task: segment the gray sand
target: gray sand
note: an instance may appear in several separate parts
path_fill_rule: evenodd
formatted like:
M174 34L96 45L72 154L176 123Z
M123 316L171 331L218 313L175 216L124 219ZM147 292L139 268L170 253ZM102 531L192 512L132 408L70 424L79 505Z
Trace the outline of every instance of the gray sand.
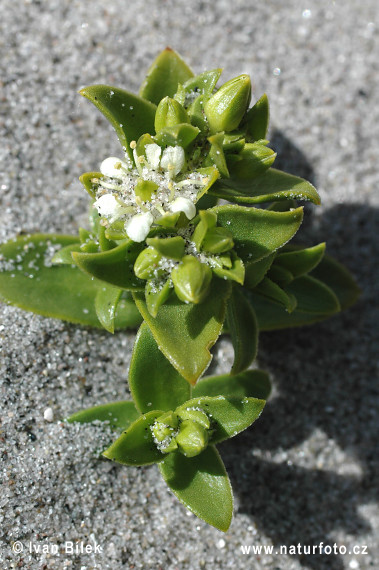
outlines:
M183 569L211 568L330 569L379 567L377 547L378 525L376 464L377 391L375 329L379 317L374 288L378 282L378 145L379 135L378 76L378 0L323 1L218 2L171 0L142 2L58 0L3 0L0 10L1 80L1 176L0 241L11 238L22 232L76 232L77 226L85 223L87 198L76 179L82 172L97 169L102 158L119 152L117 137L95 109L76 93L81 86L102 82L136 90L154 56L168 44L177 49L196 71L224 66L224 80L241 73L252 74L255 98L267 91L271 105L271 142L280 154L278 165L315 181L323 200L322 208L307 208L307 220L301 236L307 245L327 240L328 250L351 269L364 293L357 306L327 322L309 328L261 335L259 365L271 372L275 387L270 403L255 427L220 447L235 490L235 516L229 532L224 535L189 514L165 487L156 468L124 468L97 457L113 436L101 427L62 424L62 418L81 408L128 397L126 379L134 333L109 334L67 324L2 305L0 309L1 381L1 429L0 568L49 568L102 569L141 568ZM281 545L316 545L346 546L346 555L309 555L279 553ZM233 358L229 340L224 339L216 351L213 371L227 370ZM102 552L89 554L64 553L65 542L100 545ZM242 554L241 545L274 546L274 554ZM44 421L44 410L53 409L54 422ZM15 554L10 545L19 540L24 552ZM32 551L47 545L48 553Z

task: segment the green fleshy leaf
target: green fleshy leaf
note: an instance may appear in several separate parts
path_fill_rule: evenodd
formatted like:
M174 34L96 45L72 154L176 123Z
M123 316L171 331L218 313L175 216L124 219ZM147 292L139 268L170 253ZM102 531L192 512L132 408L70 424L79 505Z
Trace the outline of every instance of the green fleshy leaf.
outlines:
M312 324L330 318L331 313L307 313L296 310L290 314L283 310L277 305L258 295L251 295L250 298L256 313L260 330L274 330L307 325ZM358 286L347 269L338 262L326 254L323 259L310 275L310 277L315 277L331 289L337 297L342 311L355 303L360 293Z
M270 268L276 255L275 251L274 253L266 257L259 261L253 263L249 263L245 264L245 275L244 286L250 289L255 288L258 284L264 277Z
M284 308L272 301L257 294L252 294L251 299L257 318L260 331L269 331L308 325L330 318L330 314L326 315L322 314L312 314L301 312L295 310L291 313L288 313Z
M94 104L110 122L114 128L122 146L125 152L133 160L133 155L130 146L131 141L137 141L142 134L154 132L154 122L156 106L144 99L122 89L105 85L94 85L82 89L80 93Z
M245 274L245 268L243 263L241 259L232 251L229 256L229 253L219 256L220 265L212 267L213 272L220 278L227 279L235 282L243 286ZM231 265L230 267L225 266L225 262L223 260L228 258L224 257L226 256L230 259Z
M250 426L260 415L266 402L262 400L254 398L229 398L220 395L213 397L206 397L208 396L194 398L186 402L175 411L180 415L180 410L188 408L199 408L205 412L211 419L211 429L209 442L213 444L219 443L236 435Z
M136 259L141 251L143 246L130 240L126 240L115 248L111 250L99 253L82 253L74 252L72 256L74 261L80 269L88 274L109 284L127 290L139 290L144 289L145 283L136 277L133 267Z
M116 310L122 294L122 289L105 284L98 289L95 299L95 308L97 316L102 326L110 333L114 333Z
M234 350L234 360L231 372L233 374L237 374L246 370L256 357L258 345L258 326L255 314L251 305L243 294L240 288L234 286L227 305L227 320Z
M127 429L133 422L137 420L140 415L132 401L119 401L97 406L80 411L70 416L70 417L65 420L70 423L76 422L83 423L90 423L96 421L108 422L111 428L116 428Z
M197 384L192 388L192 398L203 396L223 396L233 398L240 398L249 397L267 400L271 390L271 384L267 372L255 369L246 371L236 375L228 375L212 376L201 378Z
M163 460L165 455L159 451L154 442L152 433L150 427L154 422L163 412L154 410L147 413L139 417L103 454L107 458L113 461L126 465L133 465L137 466L155 463Z
M320 198L314 186L308 181L285 172L270 168L265 173L250 180L242 181L232 177L218 181L210 191L211 194L232 202L251 204L258 203L291 199L306 200L310 201L316 204L320 204Z
M226 301L230 294L230 282L213 278L211 283L209 295L204 303L196 305L183 303L175 296L171 296L165 304L161 306L155 319L148 312L143 292L133 294L137 306L150 329L157 343L159 348L174 367L189 383L194 384L208 366L212 357L209 351L221 332L225 316Z
M175 146L177 145L183 147L185 150L195 139L200 131L197 127L186 123L182 123L174 126L168 127L163 128L155 137L158 144L162 146Z
M348 270L348 269L333 258L327 255L326 254L320 263L312 272L311 276L317 278L333 290L337 296L342 310L344 310L353 305L357 300L361 292L357 284Z
M145 297L147 308L151 316L155 318L157 316L159 308L166 302L172 290L171 283L169 279L162 285L161 283L157 283L155 279L146 281L145 293Z
M281 266L274 263L270 268L267 274L268 278L276 283L281 287L284 287L293 281L294 277L292 273L288 270Z
M226 532L230 526L233 510L233 498L231 486L222 460L214 446L208 446L202 453L194 457L188 458L180 453L170 453L158 466L166 483L181 502L200 519L222 531Z
M190 398L191 389L188 383L175 369L160 351L154 338L147 324L143 323L140 328L135 341L130 367L128 380L133 399L138 409L142 414L153 409L160 409L164 411L173 410Z
M177 90L179 85L184 83L193 76L193 73L176 52L170 48L167 48L161 52L150 67L145 80L142 85L139 93L141 97L153 103L157 104L166 96L173 97ZM150 129L145 132L152 132Z
M183 86L184 91L188 93L192 91L204 95L210 96L212 93L223 70L219 68L210 71L206 71L186 81Z
M304 249L300 249L293 251L283 252L279 252L275 260L274 265L278 265L291 272L294 277L298 277L306 274L313 270L321 261L325 252L325 243L321 243L316 246Z
M231 230L235 243L235 250L242 260L247 263L260 260L279 248L289 241L295 234L300 226L303 216L303 209L299 208L290 212L275 212L253 208L249 208L238 206L227 205L225 206L218 206L210 210L217 214L217 224Z
M244 122L244 126L246 129L248 135L254 140L266 139L266 137L269 124L269 104L268 99L265 93L247 113Z
M218 199L217 197L209 195L210 194L204 194L197 202L197 209L200 210L206 210L210 208L212 208L217 205Z
M237 180L237 189L240 181L241 181L243 185L248 181L249 184L255 178L264 174L272 165L276 157L276 153L265 145L258 143L246 143L242 151L237 155L231 155L227 161L230 174L230 178L234 181ZM234 184L232 184L232 188L234 189Z
M161 238L155 237L146 239L146 243L153 248L159 252L162 256L171 258L177 260L183 259L185 247L185 240L180 236L173 236L175 237Z
M267 277L263 277L265 278L259 283L255 289L255 292L272 301L282 306L290 313L296 308L297 304L297 300L295 295L286 289L285 291L276 283Z
M69 322L98 327L101 326L95 311L95 297L102 283L87 276L76 268L69 265L59 265L51 266L51 258L54 251L58 248L63 248L79 243L77 236L70 236L50 234L37 234L29 236L23 236L7 242L0 246L0 295L3 300L21 308L44 316L58 318ZM130 299L126 299L119 304L116 315L115 328L137 327L141 320L134 304Z
M285 291L295 296L297 300L297 310L302 312L311 313L333 314L334 313L340 311L340 305L337 297L333 291L326 285L317 279L309 275L305 275L297 278L288 285L286 286Z
M218 133L208 138L208 140L211 144L208 156L210 162L214 164L223 178L229 178L229 173L223 148L224 133Z

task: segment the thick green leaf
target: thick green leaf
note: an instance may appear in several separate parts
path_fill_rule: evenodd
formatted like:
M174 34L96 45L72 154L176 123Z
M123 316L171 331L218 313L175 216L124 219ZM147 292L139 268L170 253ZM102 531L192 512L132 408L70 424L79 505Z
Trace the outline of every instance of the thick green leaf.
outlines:
M295 309L297 305L297 301L296 296L287 289L283 290L278 284L274 282L268 277L264 277L262 281L258 284L254 290L254 292L282 306L290 313Z
M354 304L357 300L361 292L357 284L348 270L348 269L333 258L327 255L325 255L320 264L313 270L311 275L324 283L334 291L339 300L342 311Z
M196 92L200 94L211 95L213 91L222 72L222 69L218 68L210 71L206 71L201 74L194 77L186 81L183 87L184 91L188 93L192 92Z
M175 295L171 296L165 304L161 306L155 319L150 314L146 305L144 294L139 292L133 294L137 306L150 329L160 349L176 370L191 384L195 384L209 364L212 357L209 351L217 339L221 331L225 316L226 302L230 294L230 282L213 277L210 287L210 292L204 303L195 305L181 302Z
M145 283L143 280L137 278L134 272L133 266L136 259L144 246L131 240L126 240L115 248L110 250L99 253L82 253L74 252L72 256L74 261L81 270L88 274L109 284L127 290L139 290L144 289Z
M293 276L296 277L306 274L313 270L321 261L325 252L325 242L312 247L304 249L300 249L293 251L283 252L279 252L276 257L274 265L278 265L290 271Z
M97 406L80 411L70 416L66 421L70 423L76 422L83 423L90 423L95 421L108 422L111 427L117 429L115 428L127 429L133 422L137 420L140 415L132 401L120 401Z
M202 453L189 459L180 453L170 453L158 466L165 481L180 501L199 518L220 530L226 532L230 526L233 510L233 498L231 486L223 463L215 447L209 445Z
M264 298L259 295L252 295L250 298L256 313L260 330L273 330L306 325L310 324L330 318L331 314L301 312L296 310L290 314L283 310L277 305ZM354 304L359 296L360 292L359 288L349 272L344 266L326 254L321 262L312 272L310 276L314 277L321 281L331 289L337 297L342 311Z
M233 374L237 374L246 370L256 357L258 345L258 327L256 317L253 308L244 295L240 287L233 286L231 295L227 304L227 320L234 350L234 360L231 372Z
M155 445L150 427L154 422L163 412L154 410L139 417L102 455L113 461L127 465L145 465L155 463L161 461L165 456Z
M340 305L337 297L332 289L317 279L308 275L304 275L293 280L290 284L286 286L285 291L295 296L297 300L297 310L302 312L313 313L332 314L340 310Z
M173 97L177 90L179 83L182 84L192 77L193 73L176 52L168 47L160 53L151 66L148 71L146 78L143 83L139 92L140 96L157 105L165 96ZM150 129L145 132L152 132Z
M301 312L295 310L291 313L288 313L284 308L272 301L257 294L251 294L251 301L257 317L259 329L261 331L268 331L302 326L312 324L330 317L330 314L313 314Z
M193 398L201 396L217 396L221 395L226 397L237 398L251 397L266 400L271 392L271 384L267 372L255 369L246 371L236 375L228 375L212 376L201 378L197 384L193 387L192 394Z
M187 123L182 123L174 126L162 128L159 132L155 137L155 139L159 145L163 146L168 145L174 146L177 145L186 148L192 143L199 133L201 131L196 127Z
M0 245L0 295L3 300L24 309L45 316L52 317L75 323L97 327L101 326L95 311L95 298L99 288L103 285L100 281L92 279L74 267L67 265L61 265L51 266L51 260L55 251L79 243L77 236L70 236L50 234L36 234L29 236L23 236ZM125 299L119 303L116 315L115 328L136 327L142 322L134 303L129 299Z
M130 146L131 141L137 141L142 134L154 132L154 122L156 106L148 101L139 97L120 88L104 85L95 85L83 88L80 93L94 104L110 122L114 128L124 150L132 160L133 156Z
M158 348L157 344L147 324L143 323L140 328L135 341L128 378L130 388L134 401L139 411L145 413L152 409L160 409L164 411L173 410L191 397L191 389L188 383L174 368Z
M195 408L199 408L205 412L211 419L211 433L209 441L213 444L219 443L236 435L251 425L260 415L266 402L262 400L254 398L231 398L220 395L215 397L208 397L206 396L194 398L186 402L175 411L180 415L180 409Z
M291 199L308 200L316 204L320 204L320 198L314 186L309 182L293 175L270 167L265 173L250 180L242 181L232 177L219 180L209 191L211 194L232 202L243 203L249 204Z
M272 264L276 254L274 251L274 253L266 257L259 261L245 264L245 275L244 286L250 289L255 288L258 284L264 277L270 268Z
M98 319L104 328L110 333L114 333L115 319L117 307L121 297L122 289L103 283L103 285L98 289L95 300L95 308Z
M246 263L257 261L267 256L285 244L294 236L301 224L303 217L303 209L301 208L288 212L276 212L239 206L226 205L212 208L211 210L217 214L217 221L218 225L225 227L232 232L235 243L235 249L238 255Z
M269 122L269 104L267 95L265 93L247 113L244 122L243 127L246 128L247 134L254 140L261 140L266 138Z
M274 263L270 268L266 276L272 281L273 281L281 287L285 287L285 286L293 281L294 277L292 273L288 270L281 266Z

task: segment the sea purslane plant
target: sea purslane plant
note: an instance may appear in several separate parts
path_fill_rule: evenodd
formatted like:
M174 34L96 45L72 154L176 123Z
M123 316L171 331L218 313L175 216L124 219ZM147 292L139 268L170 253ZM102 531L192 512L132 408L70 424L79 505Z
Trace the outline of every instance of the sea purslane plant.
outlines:
M40 314L111 331L140 326L134 346L128 380L133 400L115 402L75 413L67 421L106 421L121 434L103 455L118 463L135 466L157 463L164 480L181 501L199 517L224 532L229 527L233 506L232 492L226 471L215 445L249 427L259 417L271 389L267 373L250 367L256 356L259 331L298 326L325 319L354 303L359 291L347 270L325 253L325 243L306 248L289 243L302 224L303 210L298 201L321 203L317 191L308 181L273 168L276 155L266 138L270 111L266 94L251 104L251 82L248 75L241 75L216 88L222 69L214 69L195 76L175 51L168 48L159 55L151 67L138 96L116 87L97 85L82 89L80 93L95 105L112 124L122 145L119 156L103 158L98 172L88 172L79 177L91 200L89 229L80 228L78 236L36 234L18 237L0 246L0 294L5 301ZM210 349L224 331L230 334L234 350L234 361L230 374L203 377L212 359Z

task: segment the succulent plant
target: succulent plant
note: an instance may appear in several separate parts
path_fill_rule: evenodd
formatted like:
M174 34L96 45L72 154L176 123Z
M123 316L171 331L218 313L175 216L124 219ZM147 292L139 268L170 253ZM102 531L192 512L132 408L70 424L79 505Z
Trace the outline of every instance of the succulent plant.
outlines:
M248 427L259 415L270 390L266 373L248 369L256 356L259 331L305 325L326 318L353 304L359 291L348 271L325 253L325 243L306 248L288 244L302 224L303 212L297 201L321 202L316 189L308 181L273 168L276 155L267 141L269 110L267 95L261 96L250 108L251 82L248 75L241 75L216 88L222 71L218 68L195 76L176 52L167 48L158 56L149 71L138 96L116 87L96 85L82 89L80 93L95 105L112 124L121 143L120 157L104 157L97 172L87 172L79 178L91 199L89 229L80 228L78 237L40 234L19 237L0 246L0 293L4 300L36 313L109 330L133 328L141 324L134 348L129 380L133 401L111 403L74 414L68 421L110 420L112 427L125 430L103 455L126 465L157 463L167 484L187 507L204 520L224 531L230 524L233 500L225 469L214 445ZM212 358L210 349L225 330L230 333L235 355L231 375L202 378Z

